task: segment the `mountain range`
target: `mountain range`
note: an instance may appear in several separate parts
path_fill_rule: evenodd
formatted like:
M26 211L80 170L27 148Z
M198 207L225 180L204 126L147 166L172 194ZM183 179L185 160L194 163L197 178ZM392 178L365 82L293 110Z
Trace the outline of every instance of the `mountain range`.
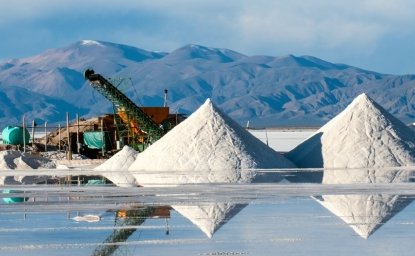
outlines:
M0 128L10 124L20 124L24 114L29 121L35 119L38 124L48 120L48 123L64 122L67 111L72 119L76 113L83 117L89 117L113 112L112 104L91 87L83 77L83 72L89 68L109 79L132 100L140 106L162 106L164 102L163 90L168 89L168 104L172 113L190 114L209 97L224 112L242 125L249 121L252 127L283 126L291 125L302 126L321 126L341 111L358 95L364 92L395 116L405 122L411 122L415 115L415 75L393 75L374 72L343 64L335 64L310 56L248 56L228 49L214 48L197 45L187 45L169 53L148 51L136 47L94 40L83 40L61 48L51 49L32 57L0 61Z

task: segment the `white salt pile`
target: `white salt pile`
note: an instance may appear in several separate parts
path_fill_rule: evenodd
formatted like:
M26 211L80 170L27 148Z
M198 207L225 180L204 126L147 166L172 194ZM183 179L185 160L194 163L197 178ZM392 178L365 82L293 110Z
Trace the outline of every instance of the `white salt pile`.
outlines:
M355 99L348 107L319 130L312 136L286 155L300 167L324 167L323 184L383 183L408 182L411 173L403 170L389 170L383 167L412 166L415 162L415 135L410 128L394 117L366 95L362 94ZM362 237L366 238L397 213L412 201L399 196L385 195L331 195L318 198L322 205L338 216Z
M207 100L198 110L154 144L137 156L136 160L129 168L140 185L148 186L166 184L208 183L223 182L227 183L242 182L246 183L257 181L279 181L282 177L274 174L267 177L257 175L253 169L260 168L295 168L291 162L264 144L219 110L211 101ZM204 203L200 205L172 205L173 208L196 225L209 237L222 226L224 222L239 212L244 207L230 203Z
M128 146L124 146L123 149L102 164L93 169L99 171L102 175L116 185L122 187L132 187L137 185L135 179L132 174L128 170L128 169L132 163L136 160L138 154L139 153L132 148Z
M188 206L182 205L176 205L172 207L177 211L183 216L188 219L194 224L202 230L209 238L227 222L238 213L246 206L245 204L223 203L216 203L212 204L204 204L199 206L193 205Z
M321 128L315 134L288 153L287 157L300 167L346 168L341 170L324 172L323 182L336 184L345 183L368 183L401 181L409 177L409 172L389 171L380 170L372 171L373 175L366 175L366 171L360 172L349 168L382 167L411 166L415 164L415 135L412 130L385 110L365 94L361 94L342 112ZM382 175L375 175L376 172L382 172ZM395 180L399 176L399 180Z
M0 169L6 170L17 169L53 169L57 167L54 162L46 158L39 156L32 155L18 151L6 150L8 151L0 151ZM8 176L0 176L0 185L25 184L33 184L37 183L42 182L49 178L46 176L21 176L23 177L15 176L14 177Z
M139 155L129 169L140 185L163 184L206 183L223 182L229 183L236 182L247 182L258 181L252 169L261 168L291 168L295 167L290 161L264 144L223 113L208 99L198 110ZM274 181L281 178L276 176Z

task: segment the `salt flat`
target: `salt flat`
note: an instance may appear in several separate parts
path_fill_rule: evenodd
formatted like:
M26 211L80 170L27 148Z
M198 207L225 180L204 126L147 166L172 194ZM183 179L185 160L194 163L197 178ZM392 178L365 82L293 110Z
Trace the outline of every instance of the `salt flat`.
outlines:
M345 222L315 200L323 195L400 195L399 199L411 202L415 197L415 189L412 183L382 184L303 184L287 183L261 184L189 184L185 186L165 187L146 187L138 189L102 186L7 185L1 189L16 189L25 190L30 199L22 204L0 204L0 254L9 255L23 252L27 255L92 255L97 248L119 246L118 251L128 255L272 255L277 253L283 255L412 255L411 250L415 232L414 204L410 203L403 209L392 211L392 217L367 239L361 237ZM196 225L171 208L168 216L143 216L146 220L141 224L135 224L116 217L120 209L138 209L172 204L201 205L214 202L229 202L247 205L235 215L225 218L221 226L210 238ZM277 151L286 152L311 135L312 131L267 131L268 144ZM91 169L67 170L28 169L24 170L7 170L1 175L11 175L17 172L21 175L67 175L69 170L72 175L105 173L112 170L97 170ZM124 242L112 242L107 239L115 232L126 229L135 231ZM278 172L292 175L304 169L285 169L256 170L260 172ZM99 217L98 222L76 221L75 217L91 215ZM265 131L254 131L253 133L265 142ZM324 168L309 168L308 172L323 172ZM399 167L401 171L409 172L413 171L413 167ZM366 170L357 168L354 172L361 172ZM284 136L289 134L290 140Z

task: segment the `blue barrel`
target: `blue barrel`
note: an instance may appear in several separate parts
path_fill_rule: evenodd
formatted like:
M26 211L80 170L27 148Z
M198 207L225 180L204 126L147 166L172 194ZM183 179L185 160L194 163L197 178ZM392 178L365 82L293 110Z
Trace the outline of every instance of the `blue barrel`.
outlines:
M28 144L30 139L30 135L27 129L26 128L24 134L25 142L23 139L23 127L17 126L8 126L2 130L2 136L3 144L18 145L23 145L24 143Z

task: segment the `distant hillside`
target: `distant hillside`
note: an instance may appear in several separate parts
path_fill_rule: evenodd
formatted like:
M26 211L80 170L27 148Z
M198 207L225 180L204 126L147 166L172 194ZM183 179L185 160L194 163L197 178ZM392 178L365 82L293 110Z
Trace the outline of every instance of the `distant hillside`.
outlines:
M62 48L52 49L32 57L0 62L0 124L4 126L11 123L19 123L24 113L31 120L54 122L63 121L67 112L87 117L112 112L112 105L89 85L83 78L84 69L91 68L108 78L125 78L125 82L118 87L123 91L136 103L143 106L159 106L163 104L163 89L169 89L168 102L172 112L191 113L209 97L221 109L241 124L245 124L249 120L252 126L300 125L322 125L346 107L357 94L365 92L390 112L405 122L410 121L415 117L415 75L397 76L377 73L342 64L333 64L311 56L295 56L291 55L279 57L265 56L247 56L228 49L209 48L197 45L187 45L169 53L152 52L130 46L98 41L84 40Z

